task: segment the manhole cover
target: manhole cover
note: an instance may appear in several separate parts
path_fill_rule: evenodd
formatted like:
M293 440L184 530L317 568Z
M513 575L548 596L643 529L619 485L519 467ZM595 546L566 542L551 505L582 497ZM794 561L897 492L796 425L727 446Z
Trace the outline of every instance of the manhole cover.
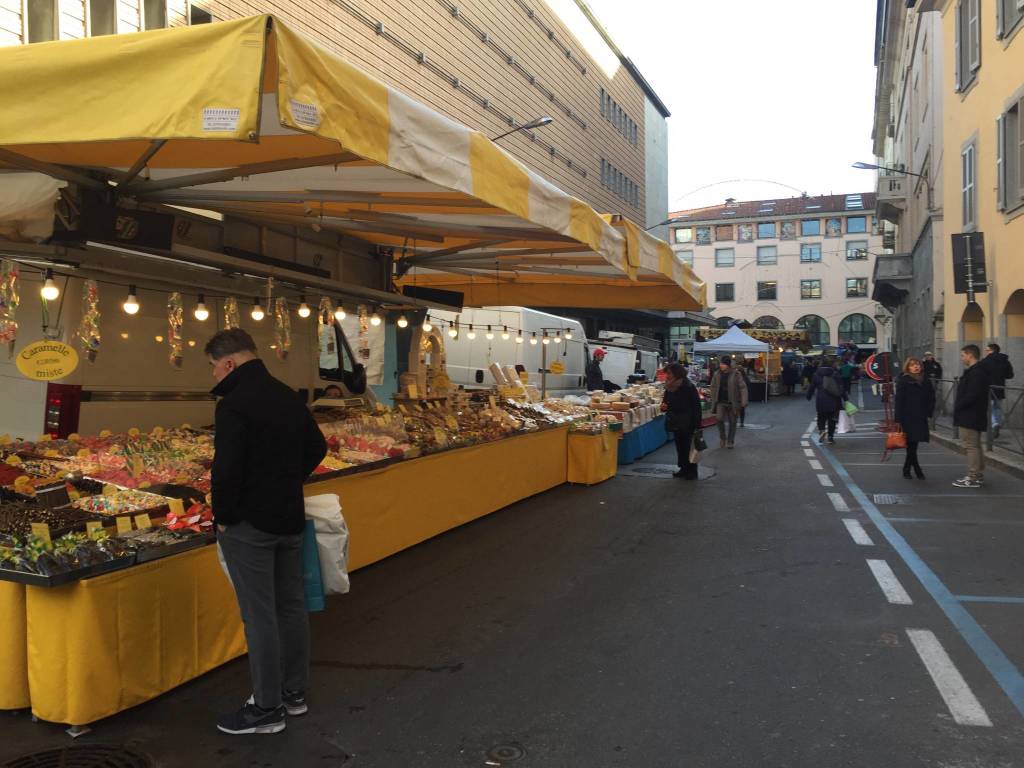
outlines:
M621 476L632 476L639 477L676 479L672 476L678 469L677 465L667 464L641 463L618 467L617 474ZM698 475L700 480L706 480L716 476L716 469L699 463L698 468Z
M873 500L876 505L904 505L911 504L911 498L908 496L896 494L874 494Z
M516 761L526 756L526 752L522 747L516 744L505 744L495 746L488 750L487 756L490 760L502 762L503 763Z
M117 745L73 745L62 748L47 750L26 755L4 763L2 768L149 768L152 764L149 758L131 750Z

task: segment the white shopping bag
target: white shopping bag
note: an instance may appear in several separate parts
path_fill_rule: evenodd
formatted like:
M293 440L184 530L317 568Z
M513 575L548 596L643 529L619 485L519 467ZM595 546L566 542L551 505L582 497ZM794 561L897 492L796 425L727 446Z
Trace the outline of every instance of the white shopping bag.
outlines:
M840 410L836 433L845 434L854 432L856 428L854 417L848 414L845 410Z
M343 517L339 497L334 494L323 494L305 498L305 517L314 521L324 595L345 594L351 589L347 569L349 534Z

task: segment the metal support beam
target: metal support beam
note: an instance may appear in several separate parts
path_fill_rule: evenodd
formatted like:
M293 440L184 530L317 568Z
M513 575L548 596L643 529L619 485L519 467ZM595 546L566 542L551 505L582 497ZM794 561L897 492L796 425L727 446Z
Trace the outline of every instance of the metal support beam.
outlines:
M0 160L14 166L27 170L32 170L56 178L75 183L81 186L99 190L109 191L111 187L106 183L80 173L64 166L56 165L33 159L0 147Z
M147 149L138 159L129 170L125 176L119 180L119 186L129 185L142 171L147 165L154 155L166 144L166 140L157 140L152 142Z

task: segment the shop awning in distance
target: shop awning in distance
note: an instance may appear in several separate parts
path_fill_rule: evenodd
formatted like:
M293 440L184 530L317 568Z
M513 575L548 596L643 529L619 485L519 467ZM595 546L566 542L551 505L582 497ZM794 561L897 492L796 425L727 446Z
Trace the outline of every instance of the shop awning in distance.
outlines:
M524 167L484 135L452 121L382 83L272 17L266 15L208 25L0 48L4 106L0 113L0 168L36 171L143 206L175 206L212 211L238 219L339 232L364 243L394 248L396 288L412 283L465 292L467 305L495 303L700 310L704 294L674 260L642 255L653 246L604 217ZM495 284L491 292L478 284L483 274Z

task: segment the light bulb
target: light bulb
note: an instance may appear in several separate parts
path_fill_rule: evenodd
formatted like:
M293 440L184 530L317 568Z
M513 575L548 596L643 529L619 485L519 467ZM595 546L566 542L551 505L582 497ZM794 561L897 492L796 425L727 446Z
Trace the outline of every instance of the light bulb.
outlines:
M521 332L517 331L516 337L515 340L517 344L521 344L524 342L524 338Z
M557 345L558 344L562 342L562 338L559 332L555 334L554 341Z
M433 331L433 326L429 320L429 317L426 317L422 325L422 329L424 333L429 333Z
M457 338L458 334L458 328L452 324L448 331L448 336L453 339Z
M343 306L339 303L334 311L334 315L335 319L339 322L343 321L347 316Z
M254 305L250 313L253 320L258 322L264 319L265 315L263 307L261 305L258 297L254 299Z
M542 343L545 345L549 345L551 340L546 333L545 333L542 339Z
M467 339L472 340L476 338L476 334L473 328L473 324L469 324L469 329L467 333Z
M306 301L304 296L300 296L300 304L297 310L297 314L303 319L308 318L311 314L311 310Z
M127 299L124 301L122 306L125 313L130 315L134 315L139 312L140 306L136 294L136 288L134 285L130 285Z
M60 290L54 281L52 269L47 269L45 275L45 280L40 292L41 297L48 301L52 301L58 298Z
M402 314L398 319L396 323L399 328L405 328L409 325L407 318Z
M507 327L508 326L504 326L502 334L502 339L506 341L510 339L510 333Z
M375 327L381 326L382 320L378 313L375 311L370 318L370 324Z
M494 334L492 330L490 325L487 326L487 331L484 337L488 340L493 340L494 338Z
M566 330L564 337L567 340L571 340L573 337L571 330Z
M203 294L198 294L198 302L194 312L195 319L201 322L206 321L209 316L209 312L205 304Z
M535 332L531 335L530 341L530 345L537 345L538 341L537 337Z

